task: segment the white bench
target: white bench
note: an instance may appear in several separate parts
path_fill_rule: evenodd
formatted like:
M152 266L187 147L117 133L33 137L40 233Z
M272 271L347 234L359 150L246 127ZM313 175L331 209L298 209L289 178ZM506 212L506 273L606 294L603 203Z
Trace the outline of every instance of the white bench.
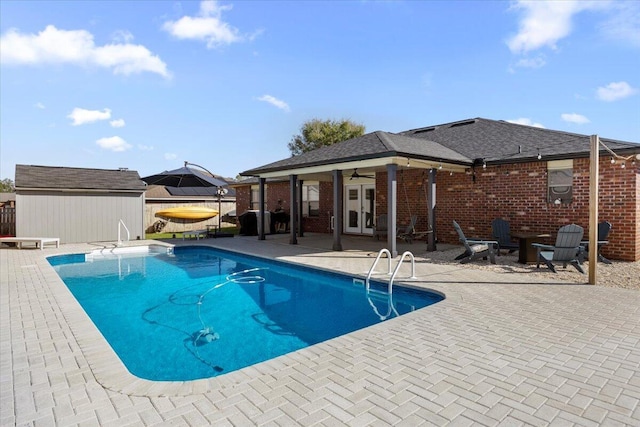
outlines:
M195 237L198 241L201 237L202 238L208 237L208 230L196 230L192 231L189 231L183 232L183 239L184 241L186 237L191 238Z
M54 243L57 249L60 243L60 238L35 237L0 237L0 243L16 243L18 249L22 249L22 243L35 243L35 247L42 250L45 244L50 243Z

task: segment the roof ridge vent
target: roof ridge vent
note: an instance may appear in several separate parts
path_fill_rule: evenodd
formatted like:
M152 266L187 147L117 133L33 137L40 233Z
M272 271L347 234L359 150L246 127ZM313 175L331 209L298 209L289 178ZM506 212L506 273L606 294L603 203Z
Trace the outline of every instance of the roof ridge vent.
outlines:
M450 125L449 127L451 128L463 126L473 124L477 121L475 120L467 120L469 121L464 121L455 123Z
M431 126L433 127L424 128L417 130L413 132L415 134L424 133L428 132L433 131L438 127L435 126Z

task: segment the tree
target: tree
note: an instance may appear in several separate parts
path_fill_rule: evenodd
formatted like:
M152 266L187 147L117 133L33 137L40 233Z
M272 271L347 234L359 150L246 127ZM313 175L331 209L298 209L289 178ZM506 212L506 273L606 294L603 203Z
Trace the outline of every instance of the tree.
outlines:
M363 135L365 131L365 126L346 119L338 121L329 119L327 120L312 119L304 123L300 129L300 134L293 136L291 141L287 145L293 156L301 154L321 147L330 145Z
M0 192L15 192L15 187L14 183L11 179L7 178L0 180Z

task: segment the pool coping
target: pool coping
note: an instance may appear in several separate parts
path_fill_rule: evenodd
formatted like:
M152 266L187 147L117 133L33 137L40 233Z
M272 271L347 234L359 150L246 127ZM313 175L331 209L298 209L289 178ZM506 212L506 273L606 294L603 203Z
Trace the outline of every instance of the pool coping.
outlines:
M378 329L390 327L386 323L400 321L414 313L408 313L402 316L286 354L243 368L211 378L183 381L157 381L140 378L130 372L56 272L45 257L41 261L40 269L52 269L56 278L49 283L51 290L60 307L63 314L83 353L97 382L107 389L131 396L158 397L183 396L207 393L211 391L234 387L256 379L259 375L274 375L286 365L308 357L320 357L332 351L349 348L355 335L365 339L367 335L379 333ZM462 298L454 291L444 292L435 288L421 286L415 281L407 281L400 278L397 282L400 286L433 292L444 297L444 299L421 310L441 304L447 307L459 304ZM289 259L269 258L252 254L257 258L310 268L314 267ZM63 250L55 255L70 255L78 252ZM319 271L336 272L326 268L316 267ZM205 246L186 243L179 246ZM174 247L161 241L161 246ZM142 246L146 244L141 241L136 246ZM222 249L230 252L239 253L226 249Z
M104 361L87 358L111 358L97 343L85 352L76 339L79 326L72 323L78 305L65 294L65 285L44 257L90 250L92 245L70 244L43 250L0 250L1 355L0 396L0 425L374 425L443 425L448 423L487 425L640 425L640 291L563 282L563 273L533 276L505 268L494 272L484 270L482 260L473 266L432 262L428 253L421 251L416 285L444 292L449 299L406 315L218 378L214 382L182 384L176 395L163 396L163 389L117 373L108 379L114 391L99 384L93 366ZM211 239L197 243L361 275L377 252L371 245L344 246L364 249L331 251L331 237L307 235L297 247L269 236L267 242L256 242L255 238Z

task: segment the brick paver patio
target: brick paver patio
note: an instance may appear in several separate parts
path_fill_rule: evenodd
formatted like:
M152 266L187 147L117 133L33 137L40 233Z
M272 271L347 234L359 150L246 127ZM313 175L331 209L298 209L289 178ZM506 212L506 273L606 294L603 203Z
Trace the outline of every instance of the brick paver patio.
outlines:
M415 245L418 279L410 285L434 289L447 297L438 304L357 332L214 379L179 383L156 383L138 379L129 374L44 258L55 254L87 252L96 245L63 245L43 250L0 249L0 318L1 322L0 399L0 425L38 426L107 425L131 426L182 425L267 425L271 426L310 425L514 425L640 426L640 291L563 283L550 272L547 283L533 282L526 274L502 273L425 262L418 257L421 246ZM335 252L323 249L326 237L306 236L295 246L286 244L286 239L266 238L207 239L196 242L361 275L372 265L372 253L366 249Z

